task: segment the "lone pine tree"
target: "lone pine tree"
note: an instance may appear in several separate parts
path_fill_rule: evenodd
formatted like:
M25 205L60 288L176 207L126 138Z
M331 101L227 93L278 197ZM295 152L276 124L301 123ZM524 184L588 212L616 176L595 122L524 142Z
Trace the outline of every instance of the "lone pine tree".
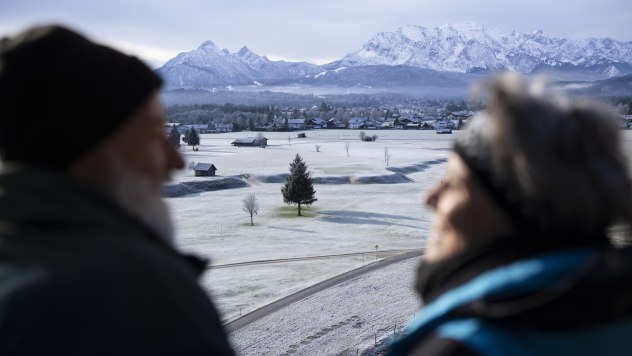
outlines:
M290 174L286 179L284 186L281 189L283 196L284 202L288 204L298 204L298 216L301 216L301 204L310 205L317 200L315 197L315 192L312 179L307 171L307 166L298 153L290 165Z

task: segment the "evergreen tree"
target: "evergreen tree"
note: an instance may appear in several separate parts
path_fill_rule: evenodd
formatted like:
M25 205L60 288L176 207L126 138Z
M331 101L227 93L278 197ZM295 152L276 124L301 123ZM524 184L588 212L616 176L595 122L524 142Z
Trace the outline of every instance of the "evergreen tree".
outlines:
M173 125L169 134L168 138L171 143L178 149L181 147L181 136L179 132L176 128L175 125Z
M188 145L194 147L200 144L200 139L199 135L195 129L196 128L192 128L187 131L187 132L185 136L186 140L185 141Z
M315 191L313 187L313 180L310 176L307 170L307 166L298 153L290 165L290 174L286 179L284 186L281 189L283 197L285 203L290 204L298 204L298 216L301 216L301 204L310 205L317 200L315 197Z

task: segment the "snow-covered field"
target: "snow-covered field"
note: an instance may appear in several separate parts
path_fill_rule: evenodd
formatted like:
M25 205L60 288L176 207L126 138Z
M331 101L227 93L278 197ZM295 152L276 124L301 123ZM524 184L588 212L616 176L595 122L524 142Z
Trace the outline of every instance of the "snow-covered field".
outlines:
M207 192L166 199L175 216L177 245L184 250L209 257L215 267L207 272L202 282L212 295L225 321L229 321L290 294L334 276L392 254L389 250L423 248L431 217L421 203L423 192L440 178L454 138L460 134L438 135L431 131L364 131L378 136L377 142L360 142L358 130L306 130L306 138L297 138L296 133L266 133L268 148L234 148L230 144L235 138L253 136L250 132L202 135L200 150L194 153L188 146L182 152L187 161L213 163L218 169L218 178L194 177L192 171L179 172L173 182L216 180L246 174L248 187ZM411 289L417 259L411 259L370 273L316 294L257 321L231 334L231 340L239 355L320 354L355 355L402 328L418 308L419 301ZM297 217L295 207L284 204L280 191L282 183L262 183L288 173L289 163L297 153L303 157L314 177L348 184L315 184L317 203L304 211L304 217ZM242 199L253 192L262 206L251 227L249 217L242 209ZM221 267L228 264L298 257L298 260ZM632 131L622 131L627 151L632 153ZM407 178L385 169L385 146L390 154L389 166ZM315 259L300 259L311 256L329 256ZM349 142L349 157L344 147Z
M440 177L454 135L438 135L432 131L364 131L370 135L378 135L377 142L360 142L358 130L311 130L306 132L306 138L297 138L297 132L281 132L265 133L269 145L266 149L250 147L234 148L230 144L235 138L253 136L257 133L203 134L197 153L186 146L182 152L187 161L214 163L218 170L216 178L194 177L192 170L180 172L174 178L174 183L195 180L206 180L238 175L250 175L248 187L207 192L166 199L175 217L177 245L182 249L208 257L214 266L241 262L327 255L333 257L212 269L205 274L203 285L210 291L225 321L233 320L241 315L326 279L375 260L377 251L423 248L425 232L429 229L430 214L421 205L422 192ZM296 208L283 202L280 190L283 183L262 183L261 178L288 173L289 163L298 152L306 162L313 177L349 178L347 184L315 184L317 202L304 211L304 217L296 217ZM250 226L249 216L242 210L242 199L253 192L262 206L254 218L255 226ZM390 154L389 167L407 167L409 182L393 184L365 184L356 182L369 181L389 182L406 180L385 168L385 146ZM351 256L331 256L349 253L359 253ZM349 143L349 157L344 147ZM377 254L380 259L390 254ZM320 152L316 152L316 145L320 145ZM409 168L420 163L427 164Z
M382 344L404 328L419 309L420 302L412 288L415 268L420 259L415 257L366 274L335 286L297 302L265 318L256 321L230 334L231 343L238 355L347 355L351 356L358 355L377 344Z

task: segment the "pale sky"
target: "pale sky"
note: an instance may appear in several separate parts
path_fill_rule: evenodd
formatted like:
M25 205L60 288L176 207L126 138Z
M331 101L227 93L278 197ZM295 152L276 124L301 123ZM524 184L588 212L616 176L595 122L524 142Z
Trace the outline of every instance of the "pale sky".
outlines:
M401 26L412 25L435 27L450 23L473 21L487 27L494 27L505 33L515 30L519 32L532 32L542 28L544 35L574 39L593 37L601 38L606 37L622 41L632 41L632 0L575 0L571 2L544 0L515 1L501 0L300 0L95 0L0 0L0 36L10 35L35 24L56 22L77 29L94 40L105 43L142 58L154 66L161 64L179 53L197 48L204 40L211 40L219 47L234 52L246 45L254 52L274 60L303 61L319 64L328 63L360 49L365 42L379 32L394 31Z

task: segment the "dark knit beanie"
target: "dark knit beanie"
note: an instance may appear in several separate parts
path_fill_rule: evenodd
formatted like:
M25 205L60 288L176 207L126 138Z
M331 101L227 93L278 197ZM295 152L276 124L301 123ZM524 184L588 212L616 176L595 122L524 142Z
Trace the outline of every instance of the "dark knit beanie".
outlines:
M59 26L34 27L14 37L0 40L0 158L7 163L13 161L64 169L74 160L100 143L136 112L162 84L161 79L136 57L129 56L107 47L93 43L77 33Z

